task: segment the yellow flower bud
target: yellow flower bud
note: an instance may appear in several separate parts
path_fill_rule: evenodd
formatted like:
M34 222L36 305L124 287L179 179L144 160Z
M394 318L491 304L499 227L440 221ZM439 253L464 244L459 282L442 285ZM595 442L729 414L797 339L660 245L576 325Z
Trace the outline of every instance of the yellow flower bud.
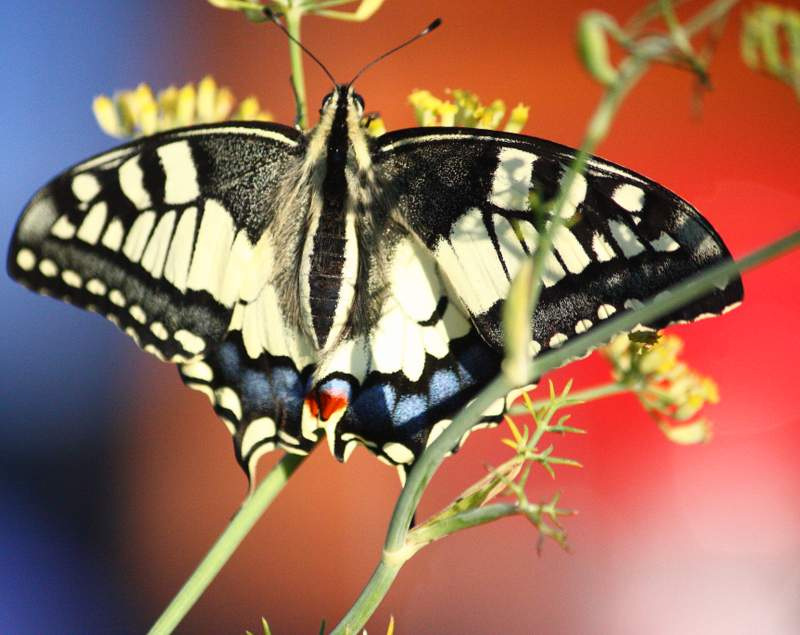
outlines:
M187 126L192 124L195 118L196 104L196 91L194 85L188 84L180 88L176 108L176 124L179 126Z
M663 421L659 423L659 428L669 441L682 445L689 445L709 442L712 435L712 427L710 422L706 418L701 418L691 423L682 425L671 425Z
M197 117L197 121L201 123L206 123L215 121L215 113L217 86L215 81L211 76L207 75L197 85L196 107Z
M92 107L95 118L100 128L107 134L114 137L125 137L126 133L122 126L117 109L113 101L108 97L104 95L100 95L93 100Z

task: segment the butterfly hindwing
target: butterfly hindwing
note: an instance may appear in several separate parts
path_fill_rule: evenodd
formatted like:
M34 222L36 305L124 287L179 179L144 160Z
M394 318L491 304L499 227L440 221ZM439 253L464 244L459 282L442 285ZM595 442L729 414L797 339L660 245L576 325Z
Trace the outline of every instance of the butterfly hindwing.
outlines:
M228 328L235 303L247 282L245 268L274 212L282 176L297 154L299 133L289 128L270 124L224 124L177 130L136 141L87 161L58 176L35 195L21 216L9 254L8 268L11 276L40 292L59 297L109 317L149 352L174 361L184 361L202 355L213 343L221 340Z
M484 339L497 350L502 350L501 307L515 273L525 257L536 249L540 233L549 221L546 213L531 211L532 200L547 201L555 195L575 151L551 142L523 136L479 130L438 128L397 131L380 137L377 164L398 197L399 214L431 252ZM542 295L533 321L533 353L559 346L617 312L632 309L676 282L731 256L714 230L690 205L661 186L630 171L596 158L591 158L583 175L578 175L566 199L565 223L554 236L554 249L544 266ZM722 313L742 300L742 284L738 279L648 327Z

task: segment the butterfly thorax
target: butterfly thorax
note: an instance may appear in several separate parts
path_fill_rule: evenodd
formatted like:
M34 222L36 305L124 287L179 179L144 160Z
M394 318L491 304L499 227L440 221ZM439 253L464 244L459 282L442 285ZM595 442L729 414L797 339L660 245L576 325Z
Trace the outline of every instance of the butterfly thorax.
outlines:
M369 169L369 153L356 151L355 145L365 144L359 124L360 112L350 87L339 87L324 103L320 121L310 139L307 160L311 167L313 181L320 183L321 187L312 190L307 222L307 230L302 246L298 284L302 325L320 350L333 347L349 324L359 286L359 242L358 238L359 216L364 203L358 187L353 184L355 174Z

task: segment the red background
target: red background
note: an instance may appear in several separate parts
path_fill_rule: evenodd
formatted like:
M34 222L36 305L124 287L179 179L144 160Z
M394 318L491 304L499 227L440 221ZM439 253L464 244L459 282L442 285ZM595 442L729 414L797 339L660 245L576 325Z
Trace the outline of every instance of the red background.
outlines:
M589 430L585 437L556 439L557 453L580 460L583 470L561 469L554 483L542 472L530 481L530 495L542 499L562 490L562 505L581 511L566 523L574 553L567 555L550 542L537 557L535 531L521 518L457 534L420 552L404 569L368 629L380 633L393 613L399 633L800 633L800 440L797 380L800 261L795 253L745 275L746 304L726 317L672 329L686 340L685 359L718 381L723 402L705 412L716 424L711 444L683 448L667 442L632 397L618 397L574 410L574 423ZM412 89L469 88L488 100L498 97L532 106L526 133L576 146L601 91L580 67L575 51L575 24L580 11L601 6L624 21L640 1L573 2L408 2L391 0L365 25L310 18L304 22L303 39L340 80L348 78L364 63L441 15L445 25L431 37L384 61L358 81L369 110L379 110L390 129L414 125L405 99ZM656 67L629 96L598 154L656 179L696 205L718 230L737 257L800 226L800 182L797 176L800 105L788 87L748 71L738 56L738 13L729 23L711 69L714 87L696 104L692 77L675 69ZM317 632L322 617L333 625L353 602L377 561L398 485L395 473L361 449L343 467L322 447L303 466L188 617L181 633L240 633L267 616L276 634ZM117 544L109 554L135 595L142 616L155 618L222 530L244 494L245 480L234 461L229 436L202 396L183 389L174 369L139 355L134 369L119 370L125 424L119 431L116 512L111 524ZM255 92L280 121L290 122L293 114L286 43L277 31L198 2L177 4L163 61L176 82L196 80L209 71L240 95ZM508 454L499 442L505 430L477 432L458 456L446 462L422 503L421 516L436 510L483 473L483 462L498 463ZM575 376L577 389L608 380L608 366L597 355L553 375L558 385ZM326 78L312 65L306 65L312 110L329 88ZM262 474L276 457L263 460Z

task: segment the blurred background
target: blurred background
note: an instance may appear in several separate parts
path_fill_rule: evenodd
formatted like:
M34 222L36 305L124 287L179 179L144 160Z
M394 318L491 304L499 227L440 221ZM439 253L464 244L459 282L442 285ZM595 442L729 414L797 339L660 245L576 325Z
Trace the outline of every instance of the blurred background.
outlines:
M407 565L368 628L378 634L394 614L398 633L726 633L800 633L800 407L797 400L800 256L796 253L745 275L746 302L726 317L672 329L686 340L685 360L718 381L723 401L705 412L716 425L709 445L682 447L668 443L633 397L617 397L575 410L574 422L590 434L557 441L557 453L580 460L583 470L560 469L556 482L540 472L530 483L530 496L544 499L560 489L563 505L581 512L566 521L573 552L567 555L551 542L538 557L534 530L519 518L458 534L421 552ZM233 458L230 438L202 395L184 389L175 370L141 353L109 324L93 316L28 292L0 276L0 633L138 633L147 629L222 530L245 494L245 480ZM209 72L241 96L254 92L279 121L293 121L286 40L272 27L255 25L196 0L117 2L78 0L68 3L2 3L1 191L0 244L7 245L18 214L33 191L65 167L114 144L96 128L90 108L93 96L147 81L156 88L197 80ZM406 98L412 89L469 88L485 98L532 106L526 133L576 146L600 92L578 64L574 43L576 18L585 8L603 8L625 21L642 0L460 2L447 0L413 3L389 0L371 21L359 25L309 18L304 23L303 39L339 78L348 78L366 62L440 15L446 24L434 36L383 62L358 82L370 110L380 110L389 129L414 125ZM748 71L738 58L739 14L729 24L712 67L713 89L698 102L692 77L672 69L656 68L630 96L599 154L656 179L697 205L738 257L798 227L800 106L789 88ZM181 626L182 633L244 633L266 615L276 635L317 632L322 618L334 625L356 597L376 562L399 485L395 474L360 448L343 467L322 447L304 465ZM435 511L507 454L496 430L476 433L435 479L419 515ZM578 388L608 381L608 365L596 355L552 375L558 386L572 375ZM330 86L318 68L306 65L312 110ZM278 457L263 460L262 475Z

